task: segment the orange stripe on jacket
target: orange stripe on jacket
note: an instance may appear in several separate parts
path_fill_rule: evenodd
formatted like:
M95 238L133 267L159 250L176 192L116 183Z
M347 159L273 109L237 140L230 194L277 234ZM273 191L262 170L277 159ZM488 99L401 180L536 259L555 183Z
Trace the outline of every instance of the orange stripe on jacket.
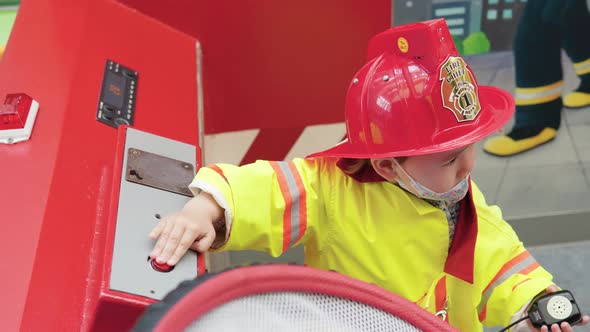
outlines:
M294 163L290 162L289 164L289 168L292 172L295 179L300 196L299 199L299 214L300 218L299 225L299 235L295 242L299 241L305 233L307 225L307 214L306 197L306 193L304 185L300 175Z
M224 174L223 170L217 165L213 164L214 165L205 166L208 168L214 171L220 175L225 181L227 183L229 183L228 180Z
M435 287L435 309L437 313L445 309L447 299L446 276L445 274L439 281L438 281ZM447 312L445 321L448 321L448 312Z
M486 287L482 293L485 293L491 285L492 285L507 271L520 262L523 261L531 255L528 251L525 251L523 252L506 263L503 266L500 270L496 275Z
M285 202L285 207L283 217L283 253L289 248L289 244L291 236L291 211L290 207L292 203L292 199L286 179L284 174L278 163L279 162L269 162L276 175L283 198Z
M522 284L533 279L529 278L527 278L523 280L516 284L512 287L512 291L513 293L515 289Z
M506 263L500 270L484 290L482 293L482 301L486 301L485 302L480 310L479 319L481 321L485 320L487 309L487 301L491 295L491 293L488 294L488 296L485 295L489 288L492 286L510 270L527 260L533 261L528 265L523 267L519 270L506 277L506 279L515 274L520 274L527 275L541 265L533 259L528 251L524 251ZM512 290L514 290L520 283L514 286Z

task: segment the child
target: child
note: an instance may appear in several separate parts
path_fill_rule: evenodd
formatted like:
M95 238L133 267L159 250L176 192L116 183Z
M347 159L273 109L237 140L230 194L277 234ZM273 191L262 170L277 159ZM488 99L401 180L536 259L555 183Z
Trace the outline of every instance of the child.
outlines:
M498 208L486 205L483 195L469 177L475 158L474 143L499 129L511 117L514 104L508 93L492 87L478 86L471 71L457 53L447 27L442 19L388 29L372 39L369 46L369 61L352 80L346 99L346 119L348 139L331 149L289 162L260 161L246 166L216 165L201 168L190 187L197 194L181 211L162 220L150 235L157 243L150 256L161 263L175 265L189 247L200 252L213 248L227 250L258 249L277 257L293 245L304 244L306 265L336 271L380 286L407 298L444 319L463 331L481 331L483 326L507 325L519 317L531 299L552 285L552 278L524 248L511 228L503 219ZM572 331L571 326L563 324L563 331Z

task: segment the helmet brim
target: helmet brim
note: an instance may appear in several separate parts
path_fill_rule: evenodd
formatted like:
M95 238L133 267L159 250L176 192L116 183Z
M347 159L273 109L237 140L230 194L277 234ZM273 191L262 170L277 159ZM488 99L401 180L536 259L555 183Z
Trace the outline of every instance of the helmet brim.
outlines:
M480 102L482 108L475 121L474 129L467 133L462 133L461 136L451 137L446 141L440 144L405 150L396 150L377 152L368 151L367 146L363 144L353 144L346 140L329 149L308 155L306 158L324 157L334 157L362 159L396 157L422 155L443 152L460 148L472 144L485 138L501 129L510 119L513 115L515 110L515 104L514 99L511 94L501 89L490 86L480 85L478 94Z

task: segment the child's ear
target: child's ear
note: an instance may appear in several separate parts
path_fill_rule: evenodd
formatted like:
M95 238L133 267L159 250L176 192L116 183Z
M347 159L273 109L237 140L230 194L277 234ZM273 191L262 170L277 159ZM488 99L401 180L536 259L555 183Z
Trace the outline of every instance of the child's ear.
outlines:
M371 163L375 171L382 177L388 181L393 183L397 182L397 178L396 165L392 159L371 159Z

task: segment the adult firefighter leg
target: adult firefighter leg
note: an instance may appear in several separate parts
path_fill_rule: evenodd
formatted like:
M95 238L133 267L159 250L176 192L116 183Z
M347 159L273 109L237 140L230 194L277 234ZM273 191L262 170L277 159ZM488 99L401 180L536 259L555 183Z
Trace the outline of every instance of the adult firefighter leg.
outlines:
M484 151L490 154L498 156L511 156L529 150L549 141L555 137L560 124L560 120L562 104L561 92L562 84L562 71L560 54L561 40L561 34L559 24L553 20L549 20L543 15L546 8L551 0L546 1L531 1L527 3L518 25L514 43L514 53L516 77L516 103L515 124L512 130L507 134L489 139L484 146Z
M577 0L568 10L565 14L562 25L563 47L572 61L576 73L580 79L580 83L576 90L566 95L563 101L566 108L581 108L590 106L590 43L587 42L587 34L590 30L590 14L587 2L582 0Z

